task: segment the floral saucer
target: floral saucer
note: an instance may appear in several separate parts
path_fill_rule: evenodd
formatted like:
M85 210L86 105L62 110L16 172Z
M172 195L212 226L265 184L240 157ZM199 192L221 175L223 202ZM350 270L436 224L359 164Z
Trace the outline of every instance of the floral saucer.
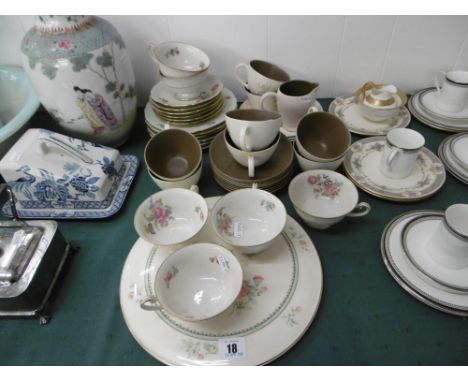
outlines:
M342 120L351 132L359 135L372 136L386 135L391 130L395 128L404 128L408 126L411 120L411 116L407 108L403 107L398 115L388 121L380 122L371 121L365 118L360 111L360 106L353 95L349 97L337 97L330 105L328 111L342 119Z
M290 141L295 141L296 133L295 131L291 131L281 127L280 132L284 134ZM240 105L239 109L247 109L252 108L250 103L248 99ZM318 108L320 112L324 110L323 109L320 103L316 100L314 106Z
M372 195L381 198L394 201L407 202L421 200L431 196L441 188L445 182L446 175L444 166L438 157L432 153L428 148L423 147L417 159L416 165L413 171L408 177L401 179L391 179L383 175L379 170L379 166L385 143L385 137L368 137L360 140L351 145L346 154L343 164L344 169L347 175L358 187Z
M104 200L97 202L93 202L83 201L79 203L75 203L74 208L70 208L65 205L62 207L58 206L54 208L39 208L35 205L30 203L24 203L16 205L18 216L21 218L40 218L63 219L99 219L111 216L118 212L122 206L125 200L138 168L139 162L137 157L132 155L121 155L122 165L119 175L120 181L113 183L112 187ZM2 207L2 212L8 216L12 216L9 202Z
M408 258L416 268L431 279L440 284L457 291L468 292L468 268L456 269L451 269L440 264L434 260L428 251L428 244L429 240L434 234L439 227L444 218L443 212L438 214L421 216L416 218L411 221L403 228L402 235L402 244Z
M411 295L425 304L441 311L454 315L468 317L468 294L455 293L448 291L439 284L427 278L420 277L420 273L407 257L402 244L402 232L404 228L409 222L415 218L422 217L439 213L439 211L412 211L401 215L393 219L386 227L383 232L381 240L381 251L383 260L386 267L390 274L401 287Z
M140 304L143 298L153 294L155 275L160 265L170 252L167 248L155 247L141 239L136 242L129 254L123 268L120 285L120 303L125 322L136 341L150 354L165 364L184 365L258 365L270 362L288 351L306 332L315 317L321 298L323 278L319 256L309 237L297 222L288 216L285 229L268 251L250 256L235 254L241 264L244 276L243 284L238 298L230 308L219 316L205 321L191 322L180 320L162 311L148 311L141 309ZM201 233L200 242L214 242L216 236L209 221ZM230 356L225 352L225 343L241 343L243 347L242 355ZM210 209L219 198L206 198Z

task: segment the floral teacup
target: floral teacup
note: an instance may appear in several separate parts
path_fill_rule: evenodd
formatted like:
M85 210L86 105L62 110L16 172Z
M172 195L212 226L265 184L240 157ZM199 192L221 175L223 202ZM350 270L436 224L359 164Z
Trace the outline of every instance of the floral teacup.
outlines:
M319 229L325 229L342 220L345 216L356 217L367 215L371 209L370 204L363 202L358 203L358 191L351 181L342 175L336 172L327 170L309 170L298 175L290 182L288 193L297 213L309 226Z
M134 226L140 237L154 245L172 246L186 243L197 235L203 228L207 220L208 212L208 208L205 199L193 190L197 189L195 185L191 190L175 188L161 191L150 196L139 206L135 214L134 221Z

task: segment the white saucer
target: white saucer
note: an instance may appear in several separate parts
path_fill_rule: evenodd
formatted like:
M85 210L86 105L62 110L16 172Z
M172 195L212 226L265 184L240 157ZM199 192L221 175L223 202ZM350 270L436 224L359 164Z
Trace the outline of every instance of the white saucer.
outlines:
M459 134L451 139L449 146L454 158L462 168L466 171L468 176L468 132L463 134Z
M280 130L290 141L294 141L296 136L296 132L288 130L281 126ZM252 108L248 99L240 105L239 109L247 109ZM319 111L323 111L323 108L320 103L316 100L314 106L318 108Z
M441 109L439 107L437 104L438 98L438 94L437 89L433 88L423 92L419 97L419 101L422 107L426 108L429 113L435 114L436 117L451 119L463 119L468 120L468 105L462 111L454 113L448 112Z
M211 74L208 74L206 79L204 80L203 85L200 89L200 95L198 98L191 100L181 100L176 97L176 89L169 86L163 81L158 82L151 90L150 96L153 101L162 105L172 107L181 107L194 106L204 102L206 102L215 97L223 90L223 84L219 77Z
M360 106L353 95L349 97L337 97L330 105L328 111L341 118L350 131L353 133L366 136L371 136L386 135L391 130L395 128L404 128L408 126L411 120L411 116L407 108L403 107L397 116L387 121L379 122L370 121L364 117L360 111Z
M444 289L437 283L429 279L424 279L420 276L420 272L412 264L407 257L402 244L402 231L406 224L416 217L438 213L438 211L413 211L399 216L392 220L387 226L382 234L381 243L381 250L383 259L388 271L398 284L411 295L427 305L450 314L468 317L468 294L463 294L450 292Z
M413 171L408 177L401 179L390 179L383 175L379 169L380 162L385 144L385 137L369 137L357 141L351 145L346 154L343 164L344 169L349 178L361 189L375 196L389 200L405 202L421 200L430 197L440 189L445 182L446 175L444 166L438 157L425 147L422 148Z
M224 103L223 110L211 119L202 123L192 126L183 127L175 125L162 121L154 112L149 102L146 105L144 110L146 123L147 121L148 127L156 133L165 129L166 127L179 129L187 131L193 134L199 132L210 129L212 129L225 122L225 112L236 109L237 105L237 100L233 92L226 88L223 89Z
M468 267L463 269L452 269L445 267L434 260L428 251L428 244L429 240L437 230L444 218L442 213L441 214L417 217L406 225L402 232L402 243L408 257L416 268L433 280L449 288L464 292L468 292Z
M438 151L438 155L444 164L446 168L455 178L459 180L463 183L468 184L468 170L461 164L459 159L453 152L451 146L452 141L456 139L460 136L466 135L468 133L463 133L459 134L453 135L444 139L439 146Z
M138 343L151 355L166 364L183 365L256 365L268 363L285 353L304 335L314 319L321 299L323 276L319 256L309 237L297 222L288 217L285 229L268 251L251 256L237 255L244 273L244 285L238 298L232 307L218 317L198 322L188 322L177 319L163 312L151 312L140 309L140 301L149 294L154 292L154 278L160 264L169 254L167 248L155 247L141 239L136 242L129 254L123 268L120 284L120 304L125 321L131 333ZM235 339L245 343L245 353L243 357L226 358L220 353L222 340ZM200 237L200 242L213 242L216 236L212 229L212 224L208 221ZM218 198L206 198L210 209Z
M439 115L432 112L421 103L421 99L426 93L435 91L435 88L427 88L421 90L410 97L408 104L408 108L413 116L421 122L428 126L439 130L451 132L463 132L468 131L468 118L464 119L460 118L452 118Z

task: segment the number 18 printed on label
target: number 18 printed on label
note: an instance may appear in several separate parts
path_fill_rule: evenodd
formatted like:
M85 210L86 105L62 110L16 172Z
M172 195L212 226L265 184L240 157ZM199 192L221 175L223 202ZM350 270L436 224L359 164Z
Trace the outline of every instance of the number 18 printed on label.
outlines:
M241 337L242 338L234 338L218 339L218 347L219 357L223 359L244 358L246 355L245 339Z

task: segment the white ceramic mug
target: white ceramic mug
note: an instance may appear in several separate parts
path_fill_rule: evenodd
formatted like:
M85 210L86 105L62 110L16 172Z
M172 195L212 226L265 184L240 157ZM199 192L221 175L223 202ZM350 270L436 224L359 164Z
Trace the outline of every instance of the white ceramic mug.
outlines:
M262 97L260 103L261 109L268 110L267 101L271 102L271 98L275 99L277 104L277 108L283 119L283 126L286 130L295 131L297 128L298 123L303 116L312 112L321 111L318 107L314 106L316 99L316 94L320 84L301 80L293 80L285 83L280 86L276 93L272 92L265 93Z
M442 72L444 75L444 81L441 87L437 76L435 78L435 83L438 94L437 106L442 110L447 112L454 113L462 111L468 104L468 71L458 70L454 70L447 72Z
M234 70L234 73L236 77L241 84L252 92L260 95L269 91L276 91L282 83L289 81L290 77L284 70L273 64L266 61L258 60L252 60L248 64L242 63L237 65Z
M430 255L435 261L444 266L453 269L461 269L468 266L468 204L456 204L446 208L444 219L440 224L432 238L428 241L427 248Z
M261 109L261 101L262 95L260 95L253 93L247 88L245 87L244 89L249 103L251 108L256 109ZM265 109L268 110L277 112L278 111L277 106L276 99L272 98L267 98L269 99L265 101Z
M424 146L425 140L423 136L419 133L417 131L405 128L397 128L390 131L386 137L386 142L381 160L379 169L386 177L394 179L401 179L410 175L415 166L420 149Z
M225 116L227 129L232 140L237 147L244 151L257 151L262 150L270 146L277 136L282 123L282 119L280 114L276 112L252 109L238 109L227 112Z
M243 151L236 148L231 140L227 131L224 131L224 137L225 143L230 153L236 161L238 163L243 166L248 168L249 177L255 177L255 167L260 166L269 160L275 152L280 140L281 133L278 134L277 138L270 146L263 150L259 151Z

